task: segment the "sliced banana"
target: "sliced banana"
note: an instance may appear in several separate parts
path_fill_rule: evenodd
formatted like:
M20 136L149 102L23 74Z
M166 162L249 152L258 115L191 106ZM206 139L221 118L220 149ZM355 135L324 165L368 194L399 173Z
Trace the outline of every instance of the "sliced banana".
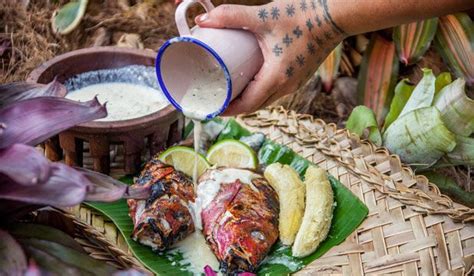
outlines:
M292 255L296 257L304 257L309 255L315 251L319 245L326 237L329 231L332 219L334 198L332 189L326 173L323 169L311 166L310 165L305 174L305 179L304 183L306 188L306 205L302 223L300 228L296 236L294 244L292 248Z
M287 165L283 165L279 163L275 163L270 165L265 169L264 176L276 191L279 197L280 204L279 225L279 233L281 242L286 245L291 245L294 241L302 220L304 211L304 207L305 187L298 174L294 169Z

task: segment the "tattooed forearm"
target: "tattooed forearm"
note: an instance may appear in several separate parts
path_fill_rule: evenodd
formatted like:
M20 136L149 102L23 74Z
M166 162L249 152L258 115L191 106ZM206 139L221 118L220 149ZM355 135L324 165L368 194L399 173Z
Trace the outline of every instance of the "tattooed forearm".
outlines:
M327 0L320 0L318 1L322 2L323 11L324 19L331 24L331 25L335 30L341 34L345 35L345 33L334 21L329 11L327 3Z

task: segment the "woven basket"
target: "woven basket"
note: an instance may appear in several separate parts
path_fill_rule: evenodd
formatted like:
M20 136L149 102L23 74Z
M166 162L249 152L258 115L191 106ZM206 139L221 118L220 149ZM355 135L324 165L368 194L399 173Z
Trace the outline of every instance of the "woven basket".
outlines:
M279 107L260 111L256 113L238 118L240 123L251 130L265 133L268 138L291 148L299 154L323 168L337 178L368 206L369 210L368 216L355 232L350 235L346 240L306 267L295 275L334 274L357 275L368 274L433 275L467 275L473 272L474 256L474 210L453 202L450 198L441 194L438 188L422 176L416 176L410 168L402 164L398 156L392 155L384 148L378 148L369 142L362 140L346 131L308 115L300 115ZM131 255L122 236L111 222L84 206L79 206L71 211L80 220L76 224L80 226L83 243L93 257L116 263L119 267L144 269ZM93 240L101 241L94 245Z

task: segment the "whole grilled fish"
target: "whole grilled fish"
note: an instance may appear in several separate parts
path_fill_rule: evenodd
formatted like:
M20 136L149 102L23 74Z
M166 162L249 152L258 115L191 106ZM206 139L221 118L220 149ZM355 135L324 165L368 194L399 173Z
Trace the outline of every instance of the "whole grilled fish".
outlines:
M242 272L254 272L278 238L278 225L279 203L277 193L262 176L248 170L228 168L218 168L220 169L209 170L200 177L197 192L202 203L202 210L201 214L203 225L203 232L208 243L220 263L221 272L232 275Z
M151 196L146 200L137 200L129 199L127 202L129 206L129 214L133 220L134 228L132 235L132 239L142 244L152 247L152 249L161 251L167 249L176 242L182 240L194 231L195 229L191 214L188 207L190 202L194 202L195 196L193 183L182 173L176 170L172 167L163 163L155 157L147 163L134 185L140 185L151 186Z

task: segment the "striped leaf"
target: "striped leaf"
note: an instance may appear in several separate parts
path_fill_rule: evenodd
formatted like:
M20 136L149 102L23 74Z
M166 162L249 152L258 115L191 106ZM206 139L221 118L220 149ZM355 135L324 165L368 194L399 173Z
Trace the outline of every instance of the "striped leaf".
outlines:
M406 65L410 65L419 61L428 49L433 39L437 29L438 21L437 17L427 20L401 25L394 28L393 33L393 40L394 40L400 61Z
M455 75L465 79L468 85L474 85L474 31L473 22L467 14L463 13L454 14L445 16L439 18L439 26L434 41L438 51Z
M342 52L342 43L340 43L328 56L320 66L317 73L321 78L324 90L327 92L331 91L333 83L337 76L339 70Z
M394 43L385 39L379 35L375 34L372 37L367 50L364 55L358 78L358 99L360 104L364 104L375 112L378 124L382 126L383 120L389 109L389 106L393 95L393 91L398 73L398 60L396 54Z

